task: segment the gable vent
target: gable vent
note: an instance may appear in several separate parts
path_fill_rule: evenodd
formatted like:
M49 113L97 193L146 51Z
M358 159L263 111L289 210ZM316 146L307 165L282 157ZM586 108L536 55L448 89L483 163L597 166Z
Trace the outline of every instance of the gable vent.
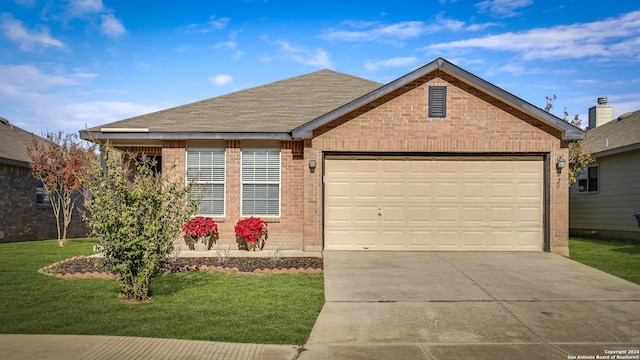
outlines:
M429 92L428 117L439 118L446 118L446 86L429 86Z

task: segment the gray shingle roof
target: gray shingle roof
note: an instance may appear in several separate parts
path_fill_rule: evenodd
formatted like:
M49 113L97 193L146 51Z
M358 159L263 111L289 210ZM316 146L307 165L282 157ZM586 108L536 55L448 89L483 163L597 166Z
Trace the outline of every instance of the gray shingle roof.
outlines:
M150 133L234 133L251 132L285 133L378 88L383 84L329 70L322 70L311 73L205 100L127 119L88 129L82 132L99 132L104 128L148 128Z
M0 162L15 164L22 166L29 166L30 160L27 153L27 147L32 144L34 138L44 141L45 140L33 134L8 123L4 121L0 121Z
M583 146L587 150L591 151L593 155L601 156L640 148L640 109L630 114L623 115L603 125L587 131Z

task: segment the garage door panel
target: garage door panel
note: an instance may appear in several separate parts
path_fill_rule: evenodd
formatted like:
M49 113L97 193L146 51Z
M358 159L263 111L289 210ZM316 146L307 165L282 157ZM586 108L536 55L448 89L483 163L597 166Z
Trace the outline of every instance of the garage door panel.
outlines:
M381 215L376 215L380 218L381 226L394 226L392 225L402 226L406 221L407 217L406 210L405 206L386 206L380 210Z
M352 221L351 216L352 208L349 206L337 206L333 205L326 213L328 214L326 221L330 222L333 224L338 225L342 224L343 225L350 225Z
M487 212L487 208L483 206L479 207L465 206L462 211L462 223L464 227L471 226L469 227L478 226L483 226L487 223L486 216Z
M489 185L489 199L487 200L493 201L497 201L510 200L515 198L514 193L514 185L510 182L495 182L490 184Z
M486 184L482 182L466 182L462 184L463 192L462 194L464 199L469 201L476 200L480 201L484 201L486 197Z
M408 233L409 242L408 247L410 248L429 249L433 247L433 235L431 231L419 230L409 230Z
M463 247L461 247L461 239L460 232L456 230L434 230L435 249L444 250L459 249Z
M541 210L539 207L518 207L515 212L516 216L516 221L519 226L540 226L542 221Z
M406 237L405 231L400 230L383 230L379 232L379 237L381 240L381 246L385 249L390 250L392 249L397 250L401 250L407 247L404 241Z
M350 235L350 230L335 230L331 230L325 231L325 236L331 239L331 246L335 249L345 249L353 247L352 241L352 237Z
M454 225L454 226L458 225L459 219L459 207L447 207L439 206L435 208L435 225L443 226L450 225Z
M436 183L436 193L435 200L457 200L460 196L460 184L456 181L452 181L440 182L440 181Z
M365 159L325 158L325 249L381 249L540 251L543 245L544 182L542 158L530 159L489 158L451 159L440 157L369 157Z
M431 199L432 195L432 184L428 182L418 182L410 181L407 185L407 194L410 201L424 201L428 199Z
M469 228L462 231L462 239L464 248L471 250L486 250L486 229L482 228Z
M366 206L360 206L354 207L354 220L353 222L355 226L373 226L371 225L377 226L378 219L377 218L377 207L372 205Z
M353 232L353 243L358 246L367 247L374 247L378 245L378 237L377 231L369 230L358 230Z
M402 200L406 199L406 183L403 181L392 182L390 181L385 181L381 184L382 190L382 194L380 194L384 200Z
M431 207L413 206L408 207L408 220L411 226L429 226L433 218L433 212Z
M519 199L524 200L531 200L536 201L540 200L541 195L539 189L539 183L533 182L522 182L517 185L517 195Z
M361 181L359 182L350 184L355 191L352 192L354 201L369 199L378 199L378 182L373 182Z
M380 170L379 175L386 176L398 176L403 177L406 172L406 167L405 163L393 160L384 160L379 162L380 166Z
M352 175L377 176L378 172L378 161L374 160L349 160L352 164L352 172L351 170Z
M349 182L341 182L335 181L325 186L326 195L328 199L335 200L346 200L350 199L351 195L352 184Z

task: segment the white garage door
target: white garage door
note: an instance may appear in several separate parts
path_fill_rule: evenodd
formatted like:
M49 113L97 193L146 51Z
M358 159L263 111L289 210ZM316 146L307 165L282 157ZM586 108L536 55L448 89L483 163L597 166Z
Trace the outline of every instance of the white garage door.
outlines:
M421 157L341 156L334 155L325 158L325 185L324 224L325 250L402 250L541 251L543 247L543 162L541 157Z

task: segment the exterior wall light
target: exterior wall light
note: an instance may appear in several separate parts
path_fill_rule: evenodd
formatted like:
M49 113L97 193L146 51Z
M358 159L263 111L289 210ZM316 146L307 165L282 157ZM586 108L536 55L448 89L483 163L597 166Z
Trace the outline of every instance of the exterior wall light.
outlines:
M566 167L566 160L563 156L559 156L558 158L557 156L557 167L558 169L562 169Z
M316 168L316 158L315 154L313 154L310 156L309 163L309 167L312 171L313 170Z

